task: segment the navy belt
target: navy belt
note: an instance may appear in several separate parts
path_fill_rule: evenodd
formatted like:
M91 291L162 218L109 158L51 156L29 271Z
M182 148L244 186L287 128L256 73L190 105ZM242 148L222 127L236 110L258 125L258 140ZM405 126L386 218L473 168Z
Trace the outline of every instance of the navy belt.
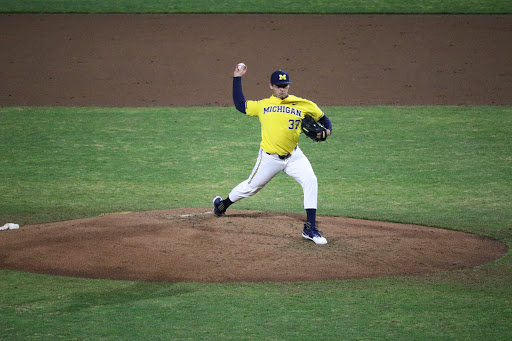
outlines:
M284 160L289 159L287 158L291 157L291 154L282 155L276 154L271 154L267 152L265 152L269 155L276 155L280 158L278 159ZM297 147L294 148L294 149L295 150Z
M288 159L291 155L292 154L280 155L277 154L277 157L278 155L279 159L284 160Z

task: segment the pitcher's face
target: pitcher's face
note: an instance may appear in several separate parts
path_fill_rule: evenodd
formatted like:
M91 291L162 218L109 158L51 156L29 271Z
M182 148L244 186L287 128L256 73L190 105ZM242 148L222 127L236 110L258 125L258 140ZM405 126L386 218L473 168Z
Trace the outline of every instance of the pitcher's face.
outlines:
M273 95L281 99L283 99L287 97L290 86L290 84L277 85L271 84L270 83L270 88L273 92Z

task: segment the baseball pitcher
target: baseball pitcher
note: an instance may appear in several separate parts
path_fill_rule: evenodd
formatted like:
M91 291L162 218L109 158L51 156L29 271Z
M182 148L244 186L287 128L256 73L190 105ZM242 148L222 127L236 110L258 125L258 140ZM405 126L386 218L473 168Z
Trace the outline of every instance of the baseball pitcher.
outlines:
M228 207L241 199L254 195L260 190L278 173L282 171L292 177L302 186L304 195L304 208L306 212L306 221L302 234L303 238L311 240L317 244L326 244L327 240L322 236L316 225L316 219L318 188L317 178L308 159L298 146L301 130L309 137L316 141L323 141L331 134L332 124L329 119L316 104L311 101L289 94L290 78L287 72L279 70L272 73L269 86L272 92L272 96L258 101L246 100L242 90L242 77L247 71L247 66L241 62L235 68L233 80L233 99L236 109L247 116L258 117L261 125L261 144L256 163L249 177L234 188L224 200L219 196L213 198L214 214L218 216L224 215ZM313 120L306 130L303 120L309 116Z

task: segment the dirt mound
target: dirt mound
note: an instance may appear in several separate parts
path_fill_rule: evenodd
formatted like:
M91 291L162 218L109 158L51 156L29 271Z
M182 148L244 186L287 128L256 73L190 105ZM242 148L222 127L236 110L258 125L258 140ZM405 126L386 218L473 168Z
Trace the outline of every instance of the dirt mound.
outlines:
M93 218L28 226L12 231L3 231L0 241L0 268L78 277L152 281L235 282L333 280L419 274L466 268L489 262L505 254L508 249L502 243L471 234L408 224L401 224L322 216L318 217L319 225L328 241L328 245L317 245L301 237L304 215L298 214L230 210L229 215L220 218L213 215L210 209L177 209L136 213L108 214Z

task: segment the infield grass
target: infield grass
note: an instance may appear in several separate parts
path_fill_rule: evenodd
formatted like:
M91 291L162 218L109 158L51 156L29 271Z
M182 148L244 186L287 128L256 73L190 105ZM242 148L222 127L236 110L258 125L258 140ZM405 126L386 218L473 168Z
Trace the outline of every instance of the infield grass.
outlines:
M510 253L494 262L471 269L413 277L303 283L233 283L229 284L157 283L78 279L0 270L0 339L13 340L99 339L204 340L310 340L334 339L357 340L509 340L512 336L512 258ZM86 217L108 212L137 211L183 207L210 207L212 196L227 194L232 187L248 176L257 154L259 138L258 120L240 115L232 108L6 108L0 108L0 223L13 222L24 224ZM302 137L301 147L311 160L320 184L320 214L416 223L472 232L498 239L512 246L512 137L512 107L323 107L333 122L335 134L324 144L315 144ZM286 175L279 175L257 195L236 204L239 209L302 212L302 193L299 185ZM183 133L178 124L185 115L194 133Z
M0 12L14 12L37 13L41 12L58 13L308 13L334 14L339 13L370 13L425 14L442 13L483 14L499 14L512 13L512 3L508 0L420 0L414 1L392 0L356 0L348 1L326 0L309 1L303 0L283 0L279 1L259 0L214 1L210 0L151 0L145 1L133 0L0 0Z

